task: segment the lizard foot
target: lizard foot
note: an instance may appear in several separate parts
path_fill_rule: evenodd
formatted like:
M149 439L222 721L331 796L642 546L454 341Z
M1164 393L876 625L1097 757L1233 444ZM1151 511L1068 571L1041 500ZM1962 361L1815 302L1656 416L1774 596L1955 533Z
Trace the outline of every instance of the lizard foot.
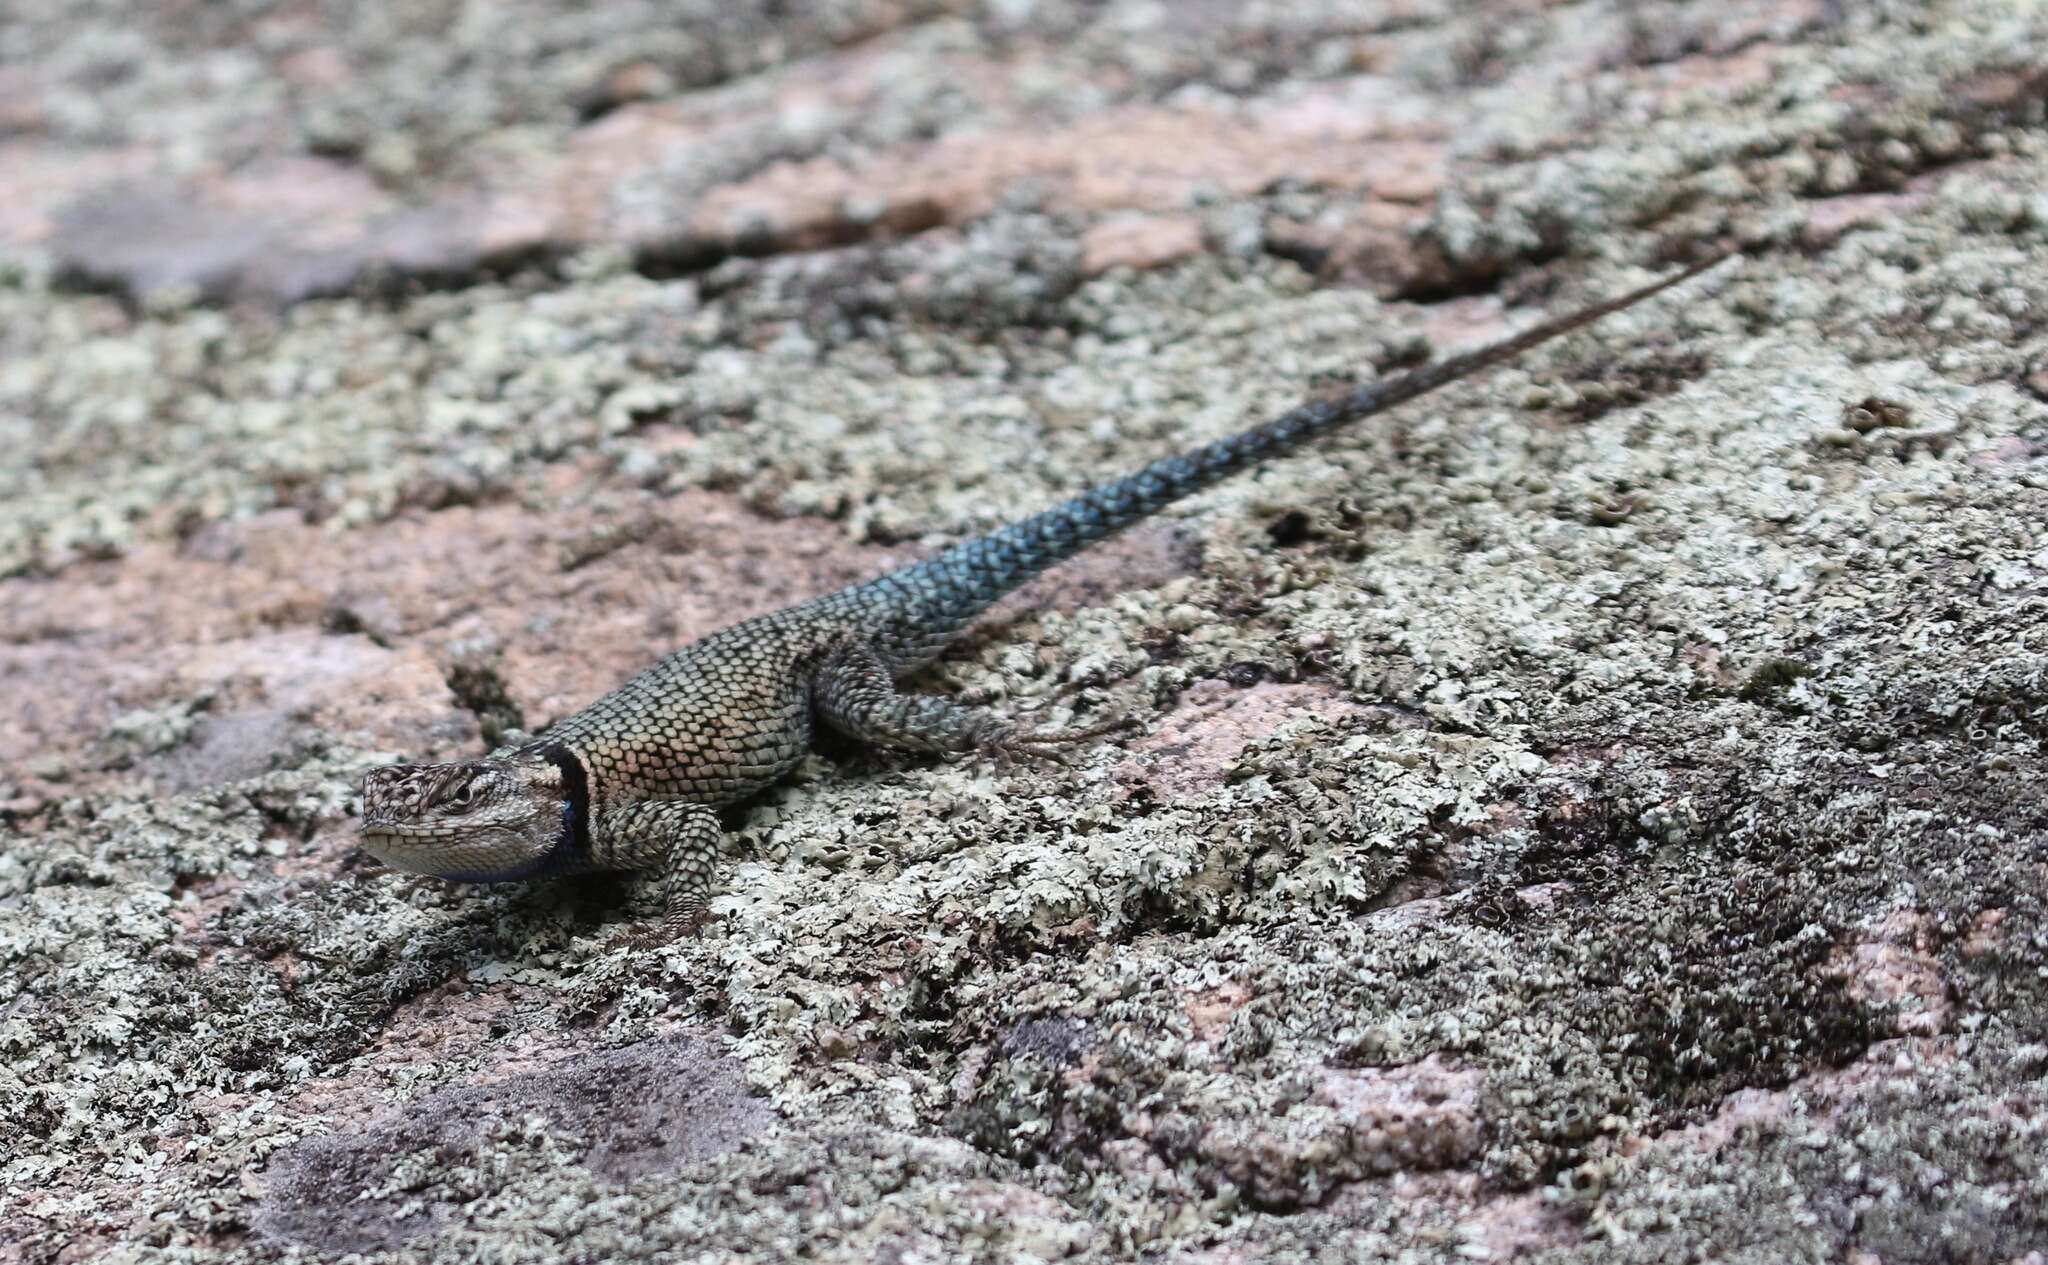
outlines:
M976 748L977 754L992 760L1000 767L1007 768L1020 756L1063 765L1068 764L1067 753L1061 749L1131 727L1136 723L1132 718L1119 716L1097 725L1078 729L1043 732L1006 732L993 735Z
M605 946L607 952L617 951L642 952L662 948L676 941L698 937L708 919L708 911L700 910L692 916L682 919L665 918L660 922L621 932L612 937Z

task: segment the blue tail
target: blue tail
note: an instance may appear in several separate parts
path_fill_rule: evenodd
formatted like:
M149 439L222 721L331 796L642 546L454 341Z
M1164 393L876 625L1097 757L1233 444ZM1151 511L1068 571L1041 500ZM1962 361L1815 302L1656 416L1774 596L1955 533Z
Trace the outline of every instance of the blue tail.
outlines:
M1537 325L1520 334L1321 401L1304 404L1264 424L1182 454L1162 458L1133 473L981 537L950 547L933 557L835 595L829 601L870 611L882 618L875 647L897 671L905 671L934 657L968 621L1035 575L1181 499L1261 461L1289 453L1314 438L1502 362L1701 273L1727 256L1723 255L1686 268L1665 279Z

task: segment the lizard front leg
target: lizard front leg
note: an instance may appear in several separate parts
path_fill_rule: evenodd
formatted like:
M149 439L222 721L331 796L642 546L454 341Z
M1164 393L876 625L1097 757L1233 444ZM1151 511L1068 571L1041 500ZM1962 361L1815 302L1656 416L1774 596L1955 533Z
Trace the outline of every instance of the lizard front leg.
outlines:
M614 807L602 813L592 832L593 853L604 867L659 872L664 880L664 915L657 929L634 936L635 943L643 947L697 932L707 915L709 901L715 889L718 856L723 834L718 816L705 805L675 800L651 800Z
M932 696L899 692L881 659L867 647L851 643L834 651L820 666L812 687L812 699L818 715L835 729L857 740L887 747L941 754L987 753L1001 757L1013 754L1051 756L1053 747L1092 738L1123 726L1121 720L1080 730L1028 732L995 713Z

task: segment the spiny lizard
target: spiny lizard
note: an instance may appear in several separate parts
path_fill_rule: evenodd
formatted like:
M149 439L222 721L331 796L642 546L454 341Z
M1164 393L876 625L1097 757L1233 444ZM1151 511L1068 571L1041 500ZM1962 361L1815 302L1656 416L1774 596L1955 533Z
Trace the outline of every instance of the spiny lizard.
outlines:
M936 657L974 617L1035 575L1187 495L1340 427L1500 363L1706 270L1717 258L1489 345L1303 405L1252 429L1158 461L1032 516L870 581L732 626L665 657L614 691L532 739L477 760L381 767L365 775L361 842L366 850L392 867L456 881L493 882L597 870L655 870L665 875L665 913L656 940L696 930L713 895L722 830L716 807L742 799L786 775L803 759L820 724L865 743L930 753L1040 754L1115 727L1033 733L991 712L896 689L897 680Z

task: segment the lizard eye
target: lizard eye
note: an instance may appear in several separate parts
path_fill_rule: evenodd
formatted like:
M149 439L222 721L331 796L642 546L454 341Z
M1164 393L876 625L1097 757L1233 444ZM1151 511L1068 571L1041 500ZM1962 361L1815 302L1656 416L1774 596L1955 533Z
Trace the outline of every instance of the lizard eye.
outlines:
M476 797L476 789L474 783L467 783L456 789L448 796L445 802L451 807L458 811L465 811L474 805Z

